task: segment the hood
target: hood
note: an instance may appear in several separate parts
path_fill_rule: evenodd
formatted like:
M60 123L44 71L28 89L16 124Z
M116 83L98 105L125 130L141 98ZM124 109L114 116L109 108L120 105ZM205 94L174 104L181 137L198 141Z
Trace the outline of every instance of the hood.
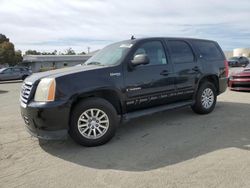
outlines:
M32 74L31 76L27 77L25 81L27 82L31 82L32 83L36 82L36 81L46 77L55 78L67 75L76 73L81 72L97 69L103 68L104 66L89 65L87 66L83 65L81 66L76 66L65 68L58 69L44 72L36 73Z
M244 76L242 77L246 76L250 76L250 69L248 68L249 69L244 69L243 71L232 74L232 76L237 76L235 77L242 76L240 77Z

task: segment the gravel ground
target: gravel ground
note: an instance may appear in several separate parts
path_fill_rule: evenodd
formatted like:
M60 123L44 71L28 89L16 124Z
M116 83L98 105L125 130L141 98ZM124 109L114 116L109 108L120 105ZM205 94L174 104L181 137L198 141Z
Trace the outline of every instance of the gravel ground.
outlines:
M215 111L208 115L196 115L188 108L170 111L131 121L120 127L114 139L106 145L93 148L87 148L77 145L70 139L62 141L41 141L30 136L24 129L24 123L20 116L18 97L21 83L6 83L0 85L0 170L0 187L73 187L148 187L190 187L194 188L211 187L239 188L250 187L250 93L228 91L220 96Z

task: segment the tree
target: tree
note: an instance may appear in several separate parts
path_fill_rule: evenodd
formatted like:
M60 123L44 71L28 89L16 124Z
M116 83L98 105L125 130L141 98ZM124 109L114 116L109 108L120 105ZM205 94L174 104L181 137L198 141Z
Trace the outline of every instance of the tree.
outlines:
M78 54L79 55L86 55L86 53L84 51Z
M16 50L18 51L15 51L15 64L17 64L21 62L22 62L23 58L22 56L22 52L20 50Z
M20 50L16 51L15 52L14 44L9 41L9 38L2 34L0 34L0 64L7 64L11 66L17 65L16 64L21 62L23 58L22 57L22 52Z
M57 50L55 50L50 54L53 55L57 55Z
M5 41L1 43L0 44L0 64L5 64L14 65L15 63L15 54L14 45L10 42Z
M39 52L35 50L27 50L25 53L25 55L41 55L41 52Z
M65 54L61 54L64 55L76 55L75 51L71 48L70 48L66 49L66 50Z
M54 52L43 52L40 54L45 55L57 55L57 50L52 51Z
M0 33L0 43L7 42L9 42L9 39L4 35Z

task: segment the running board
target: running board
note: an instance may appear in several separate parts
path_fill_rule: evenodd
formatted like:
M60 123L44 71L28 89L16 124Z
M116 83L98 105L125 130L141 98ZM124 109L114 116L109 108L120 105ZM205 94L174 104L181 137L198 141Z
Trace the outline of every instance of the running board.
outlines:
M192 105L194 102L193 100L189 100L187 101L186 101L170 104L154 107L142 110L140 110L128 113L123 115L122 121L129 121L131 119L137 118L142 116L151 115L156 113L165 111L169 110L183 107Z

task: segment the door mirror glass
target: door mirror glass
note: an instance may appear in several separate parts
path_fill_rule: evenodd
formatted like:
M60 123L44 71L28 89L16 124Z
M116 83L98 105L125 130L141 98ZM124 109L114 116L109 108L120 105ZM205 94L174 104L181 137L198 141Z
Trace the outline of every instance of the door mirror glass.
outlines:
M150 61L147 55L145 54L137 54L139 55L135 55L133 60L131 62L134 66L143 65L149 64Z

